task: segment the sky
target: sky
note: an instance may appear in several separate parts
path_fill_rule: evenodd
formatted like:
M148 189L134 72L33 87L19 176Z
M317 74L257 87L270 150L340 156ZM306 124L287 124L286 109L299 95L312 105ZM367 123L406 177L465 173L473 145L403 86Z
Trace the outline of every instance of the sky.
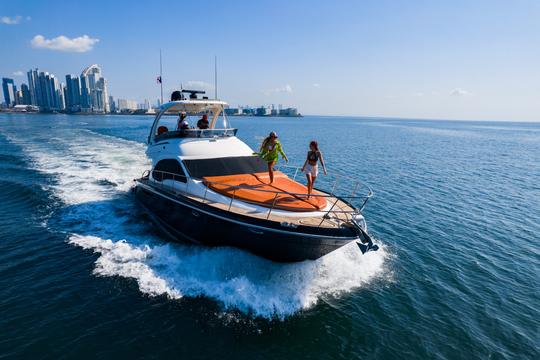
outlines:
M26 81L26 71L35 67L54 74L65 81L65 74L79 74L88 65L98 63L109 83L109 94L117 98L155 101L159 96L159 50L163 56L163 81L165 96L181 86L203 88L214 96L214 56L218 57L218 96L233 106L282 104L297 107L303 114L477 120L540 121L540 0L421 1L417 0L289 1L112 1L0 0L0 77L13 77L18 85Z

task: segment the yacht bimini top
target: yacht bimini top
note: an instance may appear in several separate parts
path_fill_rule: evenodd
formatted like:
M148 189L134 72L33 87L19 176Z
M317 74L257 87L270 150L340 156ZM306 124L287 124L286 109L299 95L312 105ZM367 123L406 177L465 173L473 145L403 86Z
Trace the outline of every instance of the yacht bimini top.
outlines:
M191 99L187 100L181 100L173 101L163 104L160 108L160 113L169 114L177 114L180 112L185 112L189 114L196 114L200 113L207 112L219 113L224 107L228 105L226 102L219 100L197 99Z

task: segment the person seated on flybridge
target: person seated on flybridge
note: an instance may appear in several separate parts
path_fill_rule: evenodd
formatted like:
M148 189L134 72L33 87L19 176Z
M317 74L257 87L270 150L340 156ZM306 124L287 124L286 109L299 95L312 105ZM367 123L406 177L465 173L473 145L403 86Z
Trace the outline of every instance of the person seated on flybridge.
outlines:
M190 126L186 118L187 118L187 114L185 112L181 112L179 115L178 123L177 126L177 130L189 130L190 128Z
M202 130L210 128L209 127L208 115L207 114L203 114L201 118L201 119L198 120L197 124L197 128Z

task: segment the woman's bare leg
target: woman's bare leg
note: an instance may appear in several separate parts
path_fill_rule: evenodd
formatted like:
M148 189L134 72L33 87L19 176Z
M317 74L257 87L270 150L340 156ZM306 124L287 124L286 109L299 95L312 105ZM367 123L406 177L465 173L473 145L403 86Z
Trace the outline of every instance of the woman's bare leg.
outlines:
M275 164L275 162L269 162L268 165L268 169L270 181L269 184L272 184L274 179L274 175L273 168Z
M313 192L314 186L315 181L317 177L316 176L312 176L311 184L310 195Z
M310 174L306 174L307 184L307 194L308 194L307 198L309 199L311 194L312 180L312 178Z

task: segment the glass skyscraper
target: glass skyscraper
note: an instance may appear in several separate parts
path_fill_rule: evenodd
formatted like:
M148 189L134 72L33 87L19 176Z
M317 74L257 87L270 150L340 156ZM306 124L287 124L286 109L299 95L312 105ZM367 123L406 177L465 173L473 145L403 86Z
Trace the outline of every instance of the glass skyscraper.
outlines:
M59 111L65 109L63 90L61 85L55 76L46 72L39 72L37 68L27 73L28 77L31 104L34 105L39 106L40 110L45 111Z
M77 112L81 111L81 88L80 84L79 77L72 75L66 75L66 89L65 94L66 106L66 110L70 112Z
M12 107L16 105L16 96L17 90L14 82L13 79L7 78L2 78L2 87L4 95L4 100L6 104L8 107Z
M19 96L20 99L28 99L23 101L27 101L32 105L38 106L41 111L58 111L65 110L68 112L85 112L106 113L111 112L107 87L107 81L102 75L101 69L96 63L83 70L80 77L72 75L66 75L66 81L65 85L60 83L54 75L47 72L41 72L36 68L27 72L28 82L28 86Z
M81 84L81 107L83 111L88 112L108 113L110 110L107 87L107 81L102 76L101 69L97 64L93 64L82 71L80 80Z
M24 84L21 84L21 91L20 89L21 96L20 101L19 103L23 105L31 105L31 98L29 89L28 85Z

